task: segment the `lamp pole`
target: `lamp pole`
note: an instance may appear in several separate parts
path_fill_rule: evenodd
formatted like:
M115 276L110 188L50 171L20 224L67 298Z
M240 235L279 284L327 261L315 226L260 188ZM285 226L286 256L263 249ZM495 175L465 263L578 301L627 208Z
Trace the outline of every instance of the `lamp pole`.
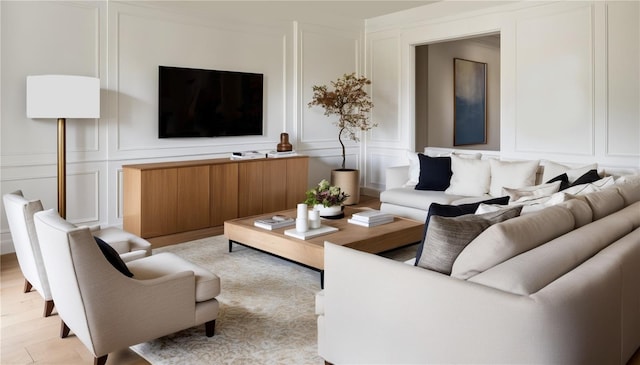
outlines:
M65 130L66 118L58 118L57 121L58 125L57 136L57 153L58 155L57 170L58 206L58 212L61 218L66 219L66 132Z

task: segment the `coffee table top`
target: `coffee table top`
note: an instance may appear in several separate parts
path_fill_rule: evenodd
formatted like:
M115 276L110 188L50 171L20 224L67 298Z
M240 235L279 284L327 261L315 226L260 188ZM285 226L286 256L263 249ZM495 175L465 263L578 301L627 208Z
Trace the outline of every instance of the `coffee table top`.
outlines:
M327 241L359 250L372 253L378 253L397 248L420 241L423 234L423 223L409 219L394 216L394 222L372 227L364 227L349 223L346 221L354 213L368 209L346 206L344 210L344 218L336 219L322 219L322 225L337 227L339 231L303 240L285 235L284 231L295 227L291 226L272 230L263 229L254 226L254 220L268 218L277 214L295 218L297 213L296 209L287 210L226 221L224 225L224 233L228 239L284 257L318 269L324 269L324 242Z

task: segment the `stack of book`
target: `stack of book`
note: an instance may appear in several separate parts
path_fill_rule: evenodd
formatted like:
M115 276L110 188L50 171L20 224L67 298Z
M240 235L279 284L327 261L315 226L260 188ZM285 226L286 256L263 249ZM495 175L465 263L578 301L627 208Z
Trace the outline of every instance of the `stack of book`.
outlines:
M239 152L232 152L231 160L240 159L248 159L265 158L266 154L262 152L254 151L243 151Z
M295 219L288 217L280 215L276 215L270 218L260 219L254 221L254 226L265 229L271 230L289 226L295 225Z
M394 216L390 214L382 212L378 210L366 210L356 213L355 212L349 220L348 218L349 223L358 225L366 227L371 227L384 224L394 222Z

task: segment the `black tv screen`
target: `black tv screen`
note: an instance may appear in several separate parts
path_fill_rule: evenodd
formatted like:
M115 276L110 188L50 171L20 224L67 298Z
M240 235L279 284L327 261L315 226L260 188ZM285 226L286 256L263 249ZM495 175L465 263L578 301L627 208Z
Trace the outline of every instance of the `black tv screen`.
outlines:
M263 135L263 75L255 73L209 70L159 66L159 138L205 137Z

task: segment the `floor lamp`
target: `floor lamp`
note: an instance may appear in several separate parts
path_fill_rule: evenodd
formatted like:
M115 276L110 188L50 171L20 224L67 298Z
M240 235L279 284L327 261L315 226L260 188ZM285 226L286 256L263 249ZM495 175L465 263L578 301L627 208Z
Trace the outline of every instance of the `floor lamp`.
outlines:
M57 145L58 211L61 217L66 218L66 133L65 128L66 118L100 118L100 79L91 77L66 75L39 75L37 76L27 76L26 101L27 117L32 119L39 118L56 118L58 123L57 136L58 140Z

